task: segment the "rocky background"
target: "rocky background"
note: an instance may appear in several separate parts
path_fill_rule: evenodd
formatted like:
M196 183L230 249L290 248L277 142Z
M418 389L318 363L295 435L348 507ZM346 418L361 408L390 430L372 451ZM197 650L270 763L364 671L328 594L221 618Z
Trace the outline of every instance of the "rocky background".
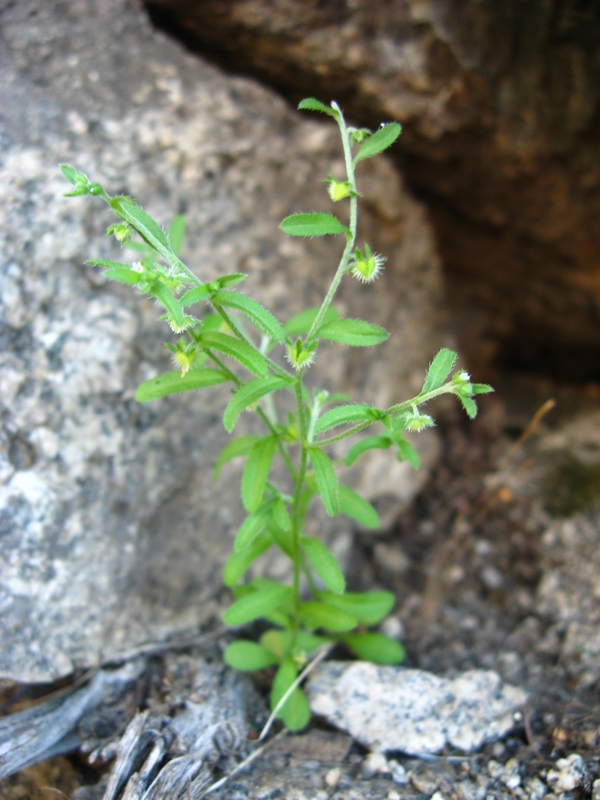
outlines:
M91 199L66 199L57 163L69 162L105 184L109 193L129 192L162 223L183 212L189 225L183 257L204 279L224 271L248 271L247 291L284 318L318 299L338 254L334 241L293 242L276 231L281 218L295 211L328 208L321 180L341 164L336 132L327 122L294 111L301 96L337 99L351 122L372 127L392 118L405 130L392 155L364 164L362 233L388 260L383 277L369 290L349 282L340 299L341 307L392 329L391 343L365 358L336 353L314 381L381 404L419 388L426 365L439 346L459 344L464 365L498 388L475 425L442 407L440 428L417 441L425 467L419 474L377 458L351 477L382 509L385 524L377 537L331 522L326 534L348 565L353 588L392 587L399 601L389 632L404 637L411 665L442 674L473 668L492 669L530 697L514 735L471 761L432 765L368 760L346 737L317 729L278 749L235 789L244 798L255 784L286 797L547 797L600 797L598 506L600 491L599 351L600 347L600 168L598 126L600 13L588 2L353 2L126 0L0 3L0 410L0 673L8 694L20 685L52 682L142 643L190 635L221 613L220 570L240 519L235 466L214 486L211 465L227 438L219 421L226 396L216 389L141 406L132 397L139 382L169 367L155 308L132 293L110 286L82 262L89 257L121 257L103 233L113 219ZM182 669L175 658L151 687L167 708L176 707ZM62 779L42 778L70 794L81 780L64 761ZM534 417L549 396L558 400L554 411Z
M323 178L344 166L334 127L295 113L276 94L252 80L227 76L154 30L145 12L127 2L43 4L31 1L2 11L2 235L2 485L0 489L3 564L0 675L30 682L54 679L133 644L194 627L211 612L210 601L220 587L220 571L242 517L236 468L227 468L217 492L210 473L227 438L220 421L228 394L214 390L140 406L132 396L141 381L170 368L155 307L129 292L118 292L82 263L87 257L121 257L103 233L113 219L98 203L62 197L69 187L58 171L58 162L68 162L104 183L111 194L130 193L164 224L183 211L189 230L183 255L205 280L233 270L249 272L246 290L284 319L321 300L340 255L334 241L293 242L278 231L279 221L294 211L328 208ZM363 171L364 212L362 230L376 252L387 253L386 281L365 289L353 280L340 295L340 306L395 331L384 357L335 349L314 380L336 392L355 386L364 399L385 405L419 390L428 361L446 340L439 257L425 209L410 194L390 163L380 158ZM425 471L375 458L355 478L372 497L393 496L390 521L423 481L437 451L436 434L420 439ZM338 527L338 547L347 549L349 527Z

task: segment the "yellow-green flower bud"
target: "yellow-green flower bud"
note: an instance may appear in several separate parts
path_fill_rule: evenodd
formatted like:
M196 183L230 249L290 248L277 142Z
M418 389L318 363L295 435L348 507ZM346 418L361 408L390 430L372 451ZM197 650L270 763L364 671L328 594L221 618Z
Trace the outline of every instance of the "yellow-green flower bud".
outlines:
M362 282L366 283L374 281L381 271L385 262L385 258L372 252L368 244L365 244L365 250L364 255L358 247L355 252L354 261L351 266L351 271L352 275Z
M333 202L338 202L351 196L352 194L352 187L350 181L340 181L331 175L325 182L328 187L328 192L330 197Z
M109 226L107 230L107 235L114 235L119 243L123 244L133 235L133 231L127 223L116 223Z
M297 371L305 367L309 367L313 364L315 357L315 346L305 348L302 339L298 339L294 345L288 345L286 353L286 358L289 362Z
M195 355L178 350L173 353L172 358L176 366L181 369L181 378L185 377L192 365L196 357Z

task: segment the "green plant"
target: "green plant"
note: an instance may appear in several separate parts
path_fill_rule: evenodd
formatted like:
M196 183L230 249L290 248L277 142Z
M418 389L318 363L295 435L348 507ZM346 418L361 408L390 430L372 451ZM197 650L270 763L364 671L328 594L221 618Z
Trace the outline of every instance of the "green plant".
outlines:
M383 124L376 132L348 127L337 103L327 106L312 98L302 101L298 107L327 114L339 125L347 176L325 180L331 200L349 204L348 224L329 213L300 213L284 218L280 230L294 237L339 235L344 243L343 252L322 305L294 316L283 325L261 304L232 289L246 279L244 273L227 274L210 283L201 282L178 257L184 225L177 219L168 234L129 197L113 196L74 168L63 164L60 171L74 187L67 196L92 195L106 201L119 220L107 229L122 244L134 245L141 257L134 265L99 258L86 263L103 268L106 278L136 287L141 293L155 299L163 308L162 318L180 338L167 346L178 369L147 381L138 388L136 398L143 403L172 394L230 382L233 392L222 421L231 434L242 412L252 409L264 423L264 435L239 435L226 446L215 465L215 478L230 459L245 458L240 494L247 515L235 537L234 550L224 567L224 581L236 598L223 617L228 625L238 627L262 618L270 625L257 642L240 639L227 646L224 659L239 670L254 670L277 666L270 699L273 708L289 693L278 713L289 730L303 729L311 715L302 688L293 686L309 655L329 642L341 642L361 658L387 664L400 662L405 654L400 643L364 629L379 624L389 613L395 600L390 592L347 593L343 572L325 543L304 533L305 516L312 498L319 495L329 517L342 513L371 529L380 524L375 507L339 481L328 447L377 424L379 433L356 440L344 458L348 467L368 450L393 448L397 458L418 467L418 455L405 437L406 431L420 431L435 424L422 407L433 398L449 393L456 395L471 418L478 413L473 396L492 390L486 385L472 383L467 373L455 370L456 353L443 348L430 365L420 394L386 409L350 402L346 395L334 395L305 385L305 373L317 356L321 342L334 342L353 347L370 347L384 342L389 335L381 326L361 320L340 318L332 303L341 281L349 275L365 283L375 280L385 261L366 245L356 246L359 194L354 173L361 162L389 148L402 132L399 123ZM279 548L291 561L291 586L261 577L241 584L251 563L271 547ZM278 393L291 392L295 409L283 423L275 411ZM209 307L201 319L189 313L190 307ZM276 346L282 348L287 361L274 359Z

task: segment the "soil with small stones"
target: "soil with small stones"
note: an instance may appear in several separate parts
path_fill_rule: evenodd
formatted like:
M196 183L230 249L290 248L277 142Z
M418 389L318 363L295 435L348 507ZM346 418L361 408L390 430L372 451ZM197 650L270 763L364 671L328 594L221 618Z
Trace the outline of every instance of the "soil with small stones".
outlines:
M515 443L525 426L527 414L509 415L497 399L489 398L476 422L465 421L458 413L448 412L440 426L445 452L429 483L391 531L384 535L357 534L351 561L349 585L354 591L389 587L398 597L397 613L388 630L401 628L408 655L405 664L443 674L474 668L494 669L507 681L525 688L530 699L510 737L494 744L455 768L446 761L444 777L436 781L434 766L412 764L411 790L426 798L428 779L437 798L462 797L459 772L467 770L474 785L499 770L500 778L482 797L534 797L533 785L541 797L596 798L600 776L600 688L564 643L565 628L561 621L540 609L538 590L545 571L556 568L557 559L549 555L545 534L552 518L541 499L535 439L561 421L549 414L522 444ZM338 767L334 758L323 771L324 793L313 795L334 798L361 796L408 798L390 776L367 778L361 768L366 754L357 746L343 745ZM0 790L0 800L50 797L50 785L70 796L77 784L91 782L84 763L59 759L6 780ZM269 770L292 769L294 747L301 747L302 737L293 737L284 755L275 751L231 786L231 794L219 792L216 797L264 797L263 793L252 794L252 786ZM548 771L556 768L556 760L576 753L583 759L583 777L571 791L557 791L548 780ZM315 720L308 737L340 737ZM579 512L593 521L600 519L600 503L593 502ZM510 789L509 770L519 772L518 789Z

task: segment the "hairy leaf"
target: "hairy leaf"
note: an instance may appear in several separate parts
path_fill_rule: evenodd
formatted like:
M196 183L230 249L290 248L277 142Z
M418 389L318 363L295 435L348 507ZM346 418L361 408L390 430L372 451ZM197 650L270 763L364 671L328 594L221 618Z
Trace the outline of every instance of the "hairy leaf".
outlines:
M388 332L380 326L360 320L346 319L340 319L326 324L318 330L317 334L318 338L333 341L351 346L362 347L373 346L386 341L389 336Z
M444 348L437 353L428 370L425 381L423 386L422 393L428 393L436 390L442 387L453 368L457 359L457 354L448 348Z
M242 478L241 490L242 500L245 509L250 513L256 512L262 501L272 464L277 442L274 437L270 436L261 439L254 445L247 458Z
M260 330L267 334L271 339L279 343L284 342L285 334L283 328L275 317L265 308L260 304L252 299L238 293L225 290L221 290L211 299L215 306L222 306L232 308L242 313L249 318L252 323Z
M207 298L211 293L211 288L209 284L205 284L195 287L184 294L183 294L179 301L183 308L187 307Z
M354 159L354 165L360 161L378 154L391 146L401 134L402 128L399 123L393 122L381 127L374 133L363 143Z
M290 379L274 376L270 376L265 378L251 380L234 394L225 411L223 420L225 429L230 433L233 429L240 413L250 406L256 403L263 397L268 394L279 390L290 384Z
M110 204L119 217L132 226L146 243L150 245L158 252L170 261L175 255L164 232L151 216L141 209L133 199L122 196L118 196L111 199Z
M350 234L350 232L336 217L331 214L320 212L315 213L301 213L292 215L285 218L280 225L281 230L288 235L298 237L309 237L342 234Z
M135 395L137 402L148 402L159 398L178 393L220 384L229 379L219 369L202 368L200 369L192 369L182 376L180 372L174 371L163 374L142 383L138 388Z
M157 282L149 292L149 294L160 302L178 325L183 325L184 315L183 309L178 301L164 284Z
M327 514L332 517L337 515L340 511L340 504L338 483L331 460L327 454L319 448L312 447L307 451L314 470L318 491L321 498Z
M339 116L337 111L329 106L327 106L315 98L306 98L299 102L298 109L301 110L311 110L326 114L335 118Z
M359 423L367 421L374 421L380 418L382 414L370 406L358 404L348 404L333 408L323 414L317 421L315 425L314 431L316 435L323 433L335 427L346 424Z
M314 537L303 537L301 543L310 564L317 575L330 590L337 594L342 594L345 589L345 579L342 571L335 558L326 546L318 539Z
M268 370L268 364L266 360L254 347L227 334L219 332L203 333L200 339L202 346L218 351L236 360L250 372L259 377L266 377Z
M234 542L234 550L240 551L249 546L253 541L264 529L268 522L272 512L272 502L266 502L255 511L246 517L239 529Z

